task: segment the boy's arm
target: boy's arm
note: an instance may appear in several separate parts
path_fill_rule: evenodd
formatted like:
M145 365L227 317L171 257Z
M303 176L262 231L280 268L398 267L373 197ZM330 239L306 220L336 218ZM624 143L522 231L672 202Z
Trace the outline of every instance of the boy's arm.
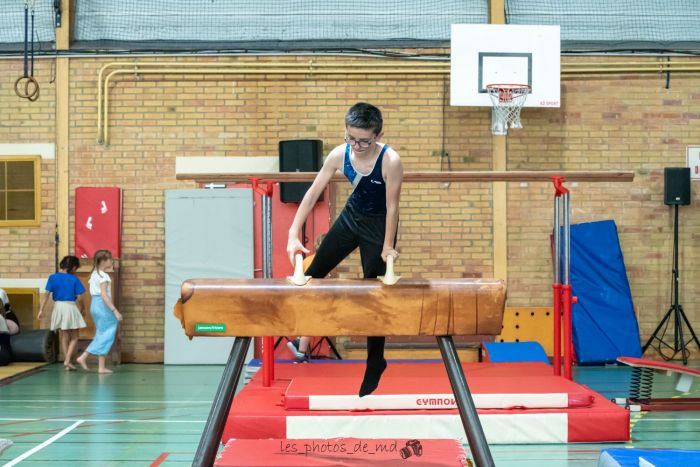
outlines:
M384 177L386 185L386 206L387 210L384 242L382 254L382 259L386 261L388 254L398 258L398 253L394 248L394 241L397 231L399 216L399 208L400 194L403 176L403 167L397 153L391 151L386 161L387 165Z
M290 261L294 266L294 257L297 251L302 251L309 254L309 250L305 248L299 240L299 235L303 224L312 210L318 199L323 192L337 170L343 166L339 165L342 161L342 145L331 151L312 184L305 194L299 206L289 231L287 251Z

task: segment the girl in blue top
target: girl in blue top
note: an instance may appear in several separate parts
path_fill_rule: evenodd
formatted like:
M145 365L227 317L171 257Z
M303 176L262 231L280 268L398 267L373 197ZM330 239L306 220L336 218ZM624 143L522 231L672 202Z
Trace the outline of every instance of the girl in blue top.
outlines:
M75 274L80 265L77 256L65 256L60 263L60 271L51 275L48 279L45 289L48 293L43 297L38 316L41 319L50 298L54 301L53 311L51 317L51 330L55 331L60 330L60 343L64 358L64 366L66 370L75 370L72 360L77 345L79 330L87 326L83 318L84 309L83 296L85 289Z
M357 103L350 108L345 117L345 144L339 145L330 152L317 176L301 202L289 231L287 252L293 265L296 252L310 253L299 240L299 234L302 226L321 194L336 172L342 172L351 184L353 190L344 208L317 250L306 274L314 278L323 278L353 251L359 247L364 278L375 278L386 273L386 256L397 258L399 254L395 248L399 216L399 202L404 170L398 153L382 142L383 130L383 120L381 112L377 107L367 103ZM370 394L376 389L387 365L384 355L385 338L381 336L369 336L367 340L367 362L364 377L358 392L360 397Z

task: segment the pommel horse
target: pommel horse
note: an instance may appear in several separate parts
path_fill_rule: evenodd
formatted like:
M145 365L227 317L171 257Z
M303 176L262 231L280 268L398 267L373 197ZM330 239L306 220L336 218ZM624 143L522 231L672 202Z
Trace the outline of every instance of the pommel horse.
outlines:
M197 466L212 466L218 447L251 339L255 336L289 335L364 336L435 336L443 358L471 451L477 466L491 467L494 463L451 336L495 336L501 332L506 290L502 281L493 279L403 279L395 285L387 286L376 280L312 279L303 287L296 286L283 279L196 279L183 282L181 298L175 306L174 314L181 322L187 336L231 336L236 337L192 465Z

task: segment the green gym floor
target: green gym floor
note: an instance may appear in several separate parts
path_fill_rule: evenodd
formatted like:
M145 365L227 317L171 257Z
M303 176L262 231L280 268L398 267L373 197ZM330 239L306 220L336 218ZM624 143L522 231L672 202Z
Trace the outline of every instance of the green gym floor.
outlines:
M141 466L190 465L224 366L176 366L129 364L117 366L113 375L99 375L94 372L66 372L59 363L0 387L0 438L10 439L15 444L0 455L0 463L6 466ZM529 466L548 467L595 466L601 450L614 447L663 448L700 450L700 411L664 412L655 411L631 413L631 442L622 444L495 445L491 449L497 466ZM625 366L575 368L575 380L592 388L608 398L626 397L631 370ZM673 389L672 378L656 373L653 397L671 397L679 395ZM687 397L700 397L700 384L696 383Z

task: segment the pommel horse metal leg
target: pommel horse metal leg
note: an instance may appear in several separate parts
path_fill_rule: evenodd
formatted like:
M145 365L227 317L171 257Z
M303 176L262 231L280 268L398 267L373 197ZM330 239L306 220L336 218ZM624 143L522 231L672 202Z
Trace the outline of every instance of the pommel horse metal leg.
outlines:
M458 355L451 336L436 336L436 337L458 407L459 412L466 434L469 446L477 467L494 467L495 465L482 428L478 416Z
M192 464L193 467L211 467L215 460L225 424L233 401L235 388L240 378L251 339L251 337L236 337L227 363L224 369L221 380Z

